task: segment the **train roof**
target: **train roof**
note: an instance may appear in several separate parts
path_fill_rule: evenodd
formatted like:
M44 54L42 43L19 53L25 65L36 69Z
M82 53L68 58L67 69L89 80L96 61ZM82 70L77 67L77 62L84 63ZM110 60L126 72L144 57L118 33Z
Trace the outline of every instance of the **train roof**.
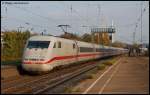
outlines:
M68 41L72 41L74 40L62 38L53 36L49 36L43 35L45 36L41 35L35 35L37 36L33 36L28 39L31 40L50 40L55 39L63 41L63 40ZM93 44L91 43L80 41L75 40L78 42L86 44L86 43L89 44ZM97 45L99 44L95 44L93 45Z
M36 36L32 36L28 39L32 41L33 40L37 40L42 41L47 40L45 41L50 40L54 37L50 36L47 36L37 35Z
M51 41L53 39L57 40L70 42L71 41L72 42L74 40L69 39L61 38L57 36L53 36L43 35L35 35L37 36L33 36L28 39L31 41L37 40L42 41ZM101 44L94 44L96 47L101 47L102 49L102 47L106 48L115 49L122 50L123 48L114 47L99 45ZM93 43L91 43L80 41L75 40L78 42L84 44L91 44Z

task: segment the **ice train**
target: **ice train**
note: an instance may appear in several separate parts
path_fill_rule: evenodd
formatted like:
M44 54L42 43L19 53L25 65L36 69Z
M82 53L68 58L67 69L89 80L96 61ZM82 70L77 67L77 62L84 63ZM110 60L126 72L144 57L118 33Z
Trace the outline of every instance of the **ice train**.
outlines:
M66 39L52 36L44 36L40 35L38 36L33 36L29 38L24 49L23 57L22 62L22 66L24 70L29 71L41 72L45 71L49 71L53 69L53 68L57 66L69 64L74 63L81 61L85 61L95 59L102 57L117 55L122 54L127 52L127 49L110 47L106 46L98 45L96 44L79 41Z

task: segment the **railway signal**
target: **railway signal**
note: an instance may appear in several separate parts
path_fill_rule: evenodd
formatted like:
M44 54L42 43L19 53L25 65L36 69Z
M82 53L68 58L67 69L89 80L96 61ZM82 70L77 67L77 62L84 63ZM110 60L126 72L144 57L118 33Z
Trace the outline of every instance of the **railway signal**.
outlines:
M106 35L108 32L109 36L108 34L109 42L110 44L110 40L112 43L112 34L116 32L115 28L113 27L107 27L105 28L93 28L92 27L91 32L93 35L97 34L98 35L97 38L98 36L97 41L99 45L100 42L103 46L104 42L104 38L107 38L106 37L105 33ZM103 36L105 35L105 37ZM100 37L100 35L101 35L101 36Z

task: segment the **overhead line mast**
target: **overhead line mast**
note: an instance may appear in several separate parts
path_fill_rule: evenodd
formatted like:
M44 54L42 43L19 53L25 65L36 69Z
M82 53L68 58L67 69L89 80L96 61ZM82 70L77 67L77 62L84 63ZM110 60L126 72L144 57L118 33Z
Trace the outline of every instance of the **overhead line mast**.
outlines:
M141 45L142 43L142 14L143 16L142 11L142 0L141 3Z
M98 3L98 24L100 27L99 21L100 23L100 15L101 7Z

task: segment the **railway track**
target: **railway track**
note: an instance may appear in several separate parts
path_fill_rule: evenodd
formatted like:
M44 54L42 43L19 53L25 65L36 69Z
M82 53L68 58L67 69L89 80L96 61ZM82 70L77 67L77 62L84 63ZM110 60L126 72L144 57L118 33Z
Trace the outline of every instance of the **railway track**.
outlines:
M1 69L10 69L15 67L16 66L11 66L5 65L1 65Z
M50 78L53 82L55 76L56 77L57 77L59 78L55 78L56 79L60 78L58 76L65 74L65 73L68 74L68 72L71 72L78 69L79 68L85 67L86 66L90 64L82 64L81 66L81 64L77 66L73 66L69 69L70 68L66 69L62 70L63 71L58 70L58 72L54 72L40 76L29 76L31 77L27 76L24 76L19 78L18 76L18 79L10 81L9 79L8 83L6 80L5 82L1 80L2 84L1 86L3 87L1 89L2 93L20 93L20 90L22 93L21 87L25 92L25 88L33 85L30 84L39 83L40 81L40 84L43 80L43 82L47 80L50 80ZM18 89L19 87L19 91Z
M19 77L19 72L17 72L17 66L7 65L1 65L1 80L2 82L11 80L16 78Z
M89 63L85 63L81 65L81 64L76 65L78 66L73 66L70 68L59 70L56 72L49 73L44 75L38 76L23 77L20 79L11 81L7 83L8 82L2 83L2 87L1 89L2 93L11 94L30 93L29 94L33 93L34 94L39 94L47 91L48 90L53 88L53 89L58 86L76 77L77 77L82 74L95 68L97 65L97 63L96 62L92 62L93 63L91 64L91 62L88 62ZM96 63L96 64L93 64L94 63Z
M41 94L46 92L50 89L53 89L58 86L68 81L68 80L72 80L71 79L76 77L86 72L91 70L97 66L95 65L93 65L85 68L84 68L81 70L76 71L70 74L69 75L58 79L57 82L54 82L50 84L50 82L46 82L48 84L49 83L50 85L47 85L43 88L32 93L35 94Z
M84 67L86 68L79 69L79 70L72 73L68 76L60 78L55 82L51 83L52 82L47 82L46 86L43 88L39 90L33 92L33 94L50 94L55 93L53 94L57 93L54 91L54 92L50 90L52 90L56 88L56 90L58 86L59 88L59 86L64 84L75 78L80 77L80 75L81 75L88 72L89 71L90 71L96 68L98 64L100 64L98 61L96 64L96 61L94 65L93 63L91 66Z

